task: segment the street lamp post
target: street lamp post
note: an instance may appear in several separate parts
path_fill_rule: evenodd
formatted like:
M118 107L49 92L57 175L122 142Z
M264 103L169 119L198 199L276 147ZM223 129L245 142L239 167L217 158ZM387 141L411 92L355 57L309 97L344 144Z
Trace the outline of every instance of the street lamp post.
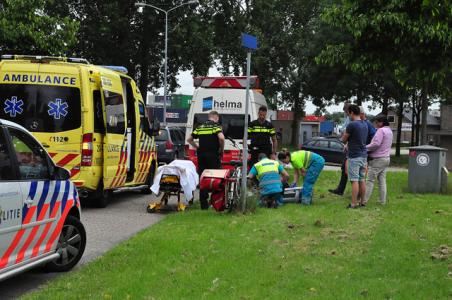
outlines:
M171 8L167 10L161 8L150 4L139 2L134 5L138 7L138 12L142 13L144 7L150 7L156 10L165 14L165 46L164 57L165 55L164 62L164 92L163 115L163 125L166 126L166 117L167 95L168 91L167 84L168 62L168 16L170 12L180 7L187 5L199 3L195 0L191 0Z

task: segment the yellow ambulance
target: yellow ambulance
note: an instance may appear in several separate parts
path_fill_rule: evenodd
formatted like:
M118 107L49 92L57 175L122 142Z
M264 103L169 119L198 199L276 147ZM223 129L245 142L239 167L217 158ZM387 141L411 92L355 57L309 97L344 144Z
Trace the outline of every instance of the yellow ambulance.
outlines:
M31 132L45 147L56 164L69 170L71 174L71 179L78 188L80 195L95 200L97 205L101 207L106 206L113 190L126 187L142 187L143 192L149 193L157 165L156 149L153 136L158 135L159 127L158 121L149 123L143 99L134 81L127 74L126 68L118 67L98 66L90 64L85 59L36 56L2 55L0 64L0 117L22 125Z

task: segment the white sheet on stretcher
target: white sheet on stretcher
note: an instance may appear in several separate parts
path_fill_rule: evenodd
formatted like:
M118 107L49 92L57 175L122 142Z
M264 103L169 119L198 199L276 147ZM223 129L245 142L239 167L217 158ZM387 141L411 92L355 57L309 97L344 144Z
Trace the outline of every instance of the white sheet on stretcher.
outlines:
M192 161L186 160L175 160L168 165L164 165L158 168L151 190L154 194L158 194L160 189L160 180L163 174L170 175L178 175L180 179L180 183L185 196L186 202L190 201L193 197L193 193L199 183L199 177L196 171L196 168Z

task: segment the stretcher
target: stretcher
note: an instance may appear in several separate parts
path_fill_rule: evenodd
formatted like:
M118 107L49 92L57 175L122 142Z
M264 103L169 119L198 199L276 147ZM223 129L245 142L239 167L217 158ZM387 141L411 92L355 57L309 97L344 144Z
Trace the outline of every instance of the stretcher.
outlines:
M193 195L197 185L199 184L199 178L194 165L191 161L181 160L175 160L169 164L159 167L152 186L151 187L151 191L156 195L164 194L159 201L148 203L147 210L149 213L175 211L184 211L189 204L193 201ZM172 196L177 197L177 206L175 207L168 202Z
M186 205L181 201L181 195L183 192L180 182L180 176L173 174L162 174L160 181L160 193L164 194L159 202L152 202L148 204L147 209L147 213L165 212L174 211L183 211L186 209ZM171 196L177 196L177 204L176 208L167 204Z

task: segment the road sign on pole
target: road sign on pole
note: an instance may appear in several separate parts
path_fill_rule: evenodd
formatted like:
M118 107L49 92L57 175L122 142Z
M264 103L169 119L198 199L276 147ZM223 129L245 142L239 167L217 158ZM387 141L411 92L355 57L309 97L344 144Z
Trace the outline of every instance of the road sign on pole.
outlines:
M242 36L242 46L250 50L257 50L258 46L258 44L257 37L247 34L243 33Z
M248 150L248 146L247 142L248 138L248 120L249 110L250 88L250 80L251 58L251 51L257 49L257 37L242 33L242 46L248 49L247 58L246 84L246 98L244 122L244 127L243 150L243 161L242 176L241 197L242 211L245 212L246 208L247 188Z

